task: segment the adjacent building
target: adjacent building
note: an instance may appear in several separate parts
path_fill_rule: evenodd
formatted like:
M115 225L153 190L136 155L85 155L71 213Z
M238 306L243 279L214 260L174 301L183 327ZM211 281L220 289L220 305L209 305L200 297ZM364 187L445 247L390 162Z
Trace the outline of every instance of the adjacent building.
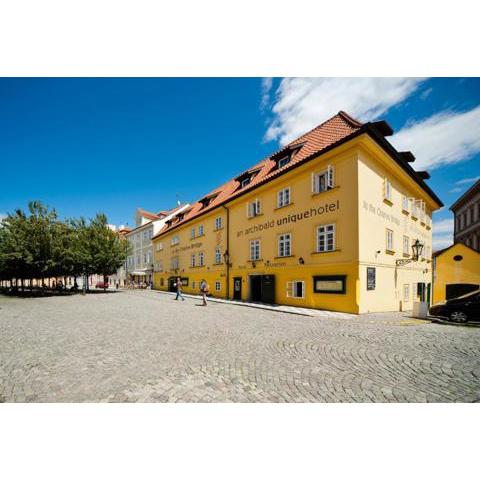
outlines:
M164 221L164 227L153 235L154 289L173 290L176 277L182 277L185 291L198 293L200 280L206 279L213 296L358 313L410 309L416 299L430 300L432 269L431 259L432 231L431 214L443 204L427 184L428 172L416 172L412 167L415 157L411 152L399 152L385 139L394 132L385 121L361 123L342 111L333 117Z
M475 250L480 252L480 178L476 183L463 194L450 208L454 215L454 243L462 243Z
M433 279L434 289L433 302L436 303L451 299L468 293L475 290L480 289L480 253L477 251L461 243L455 243L449 247L436 252L435 251L433 259L434 265L434 274Z
M132 252L128 257L124 268L127 281L136 284L151 284L153 280L154 265L152 244L152 237L160 231L167 221L187 208L188 205L179 205L170 210L153 213L147 211L140 208L136 209L135 220L136 227L125 234L132 248Z

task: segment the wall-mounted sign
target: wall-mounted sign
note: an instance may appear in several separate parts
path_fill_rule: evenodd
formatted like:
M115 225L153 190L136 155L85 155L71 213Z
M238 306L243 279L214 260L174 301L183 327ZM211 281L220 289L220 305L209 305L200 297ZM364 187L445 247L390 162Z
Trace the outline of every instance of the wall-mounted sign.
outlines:
M325 293L342 294L346 293L346 275L326 275L322 276L314 276L313 279L314 293Z
M376 268L374 267L367 267L367 290L375 290L376 284Z

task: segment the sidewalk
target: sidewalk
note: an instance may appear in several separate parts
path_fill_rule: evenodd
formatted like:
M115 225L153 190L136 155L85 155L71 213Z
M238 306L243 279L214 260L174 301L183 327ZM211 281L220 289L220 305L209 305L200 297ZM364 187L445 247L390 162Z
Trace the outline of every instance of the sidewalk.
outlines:
M219 298L209 297L207 302L230 304L240 306L260 309L292 314L302 315L312 317L332 318L343 319L353 319L357 317L355 314L305 308L283 305L277 305L247 302L221 299ZM157 290L150 290L151 292L160 294L173 296L177 294L173 292L169 292ZM186 298L196 299L200 301L203 299L200 295L182 294Z

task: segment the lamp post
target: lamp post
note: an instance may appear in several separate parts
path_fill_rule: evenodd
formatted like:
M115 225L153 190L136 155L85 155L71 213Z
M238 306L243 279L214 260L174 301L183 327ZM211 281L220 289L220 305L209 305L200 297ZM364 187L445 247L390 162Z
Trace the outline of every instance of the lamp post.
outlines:
M423 251L424 245L417 238L415 242L411 245L412 251L412 258L406 259L397 259L396 261L396 265L398 266L402 266L412 262L417 262L421 255Z

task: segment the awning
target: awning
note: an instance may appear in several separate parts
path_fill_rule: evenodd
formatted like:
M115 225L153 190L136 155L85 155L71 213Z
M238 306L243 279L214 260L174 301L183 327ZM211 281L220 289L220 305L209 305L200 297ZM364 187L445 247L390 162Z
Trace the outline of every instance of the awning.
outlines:
M145 276L148 274L144 271L132 271L134 272L130 272L129 271L130 275L137 276Z

